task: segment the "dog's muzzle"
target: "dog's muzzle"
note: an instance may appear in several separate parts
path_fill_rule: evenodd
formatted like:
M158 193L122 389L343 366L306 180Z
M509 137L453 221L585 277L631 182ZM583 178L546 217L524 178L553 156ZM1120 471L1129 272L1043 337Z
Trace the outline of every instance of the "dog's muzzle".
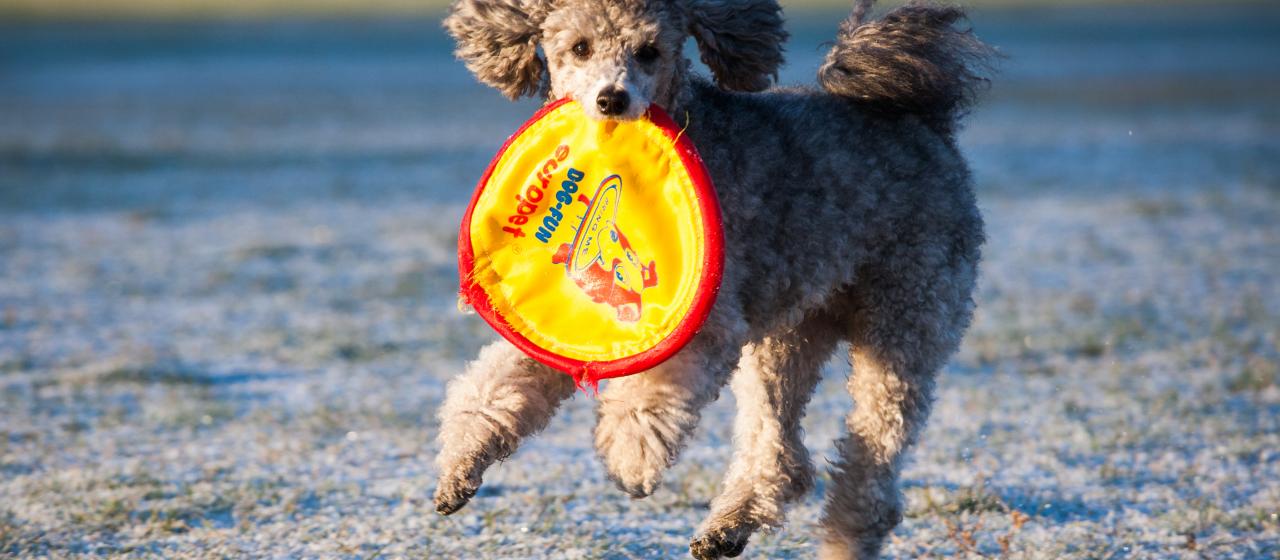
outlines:
M602 114L608 116L617 116L625 113L629 107L630 99L629 95L625 90L613 87L609 87L602 90L596 99L597 107Z

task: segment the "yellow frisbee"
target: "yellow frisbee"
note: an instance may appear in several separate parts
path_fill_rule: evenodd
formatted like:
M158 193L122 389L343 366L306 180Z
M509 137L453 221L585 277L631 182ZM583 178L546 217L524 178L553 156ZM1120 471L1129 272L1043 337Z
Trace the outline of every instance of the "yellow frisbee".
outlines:
M719 288L723 262L722 227L717 197L699 155L674 122L659 107L651 106L644 118L625 122L592 120L574 100L560 100L541 109L503 145L482 177L461 224L459 242L461 297L504 337L533 358L572 375L580 385L647 370L672 356L696 334L710 311Z

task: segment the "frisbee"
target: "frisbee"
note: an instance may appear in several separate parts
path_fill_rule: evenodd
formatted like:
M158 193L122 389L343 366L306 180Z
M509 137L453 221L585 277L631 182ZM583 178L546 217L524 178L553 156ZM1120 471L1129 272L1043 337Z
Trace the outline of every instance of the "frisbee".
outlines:
M460 296L495 330L534 359L573 376L579 386L650 369L677 353L697 333L710 311L719 288L723 266L723 236L719 205L711 182L697 151L671 118L654 105L641 118L630 121L600 121L589 118L577 101L559 100L541 109L503 144L482 177L465 214L459 232Z

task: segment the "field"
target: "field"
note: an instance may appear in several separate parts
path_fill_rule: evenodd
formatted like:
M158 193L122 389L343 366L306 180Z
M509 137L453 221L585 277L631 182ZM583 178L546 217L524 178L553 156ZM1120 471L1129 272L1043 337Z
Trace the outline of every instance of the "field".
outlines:
M25 19L120 20L135 19L186 20L207 18L232 19L270 17L292 18L300 16L313 17L419 17L437 15L445 10L451 0L138 0L0 0L0 19L6 16ZM1014 7L1037 6L1066 6L1115 4L1115 0L970 0L964 5ZM826 10L847 9L853 0L778 0L787 10ZM1121 0L1127 6L1185 6L1207 3L1203 0ZM1265 5L1267 0L1233 0L1238 4ZM907 0L883 0L877 3L883 6L902 4Z
M466 75L434 20L288 20L224 22L9 23L0 28L0 556L563 558L681 558L728 461L733 400L729 392L709 409L695 442L655 496L634 502L607 482L590 446L593 398L577 395L547 431L490 472L480 496L452 518L432 512L435 412L447 380L494 334L482 321L456 311L456 226L475 179L500 143L537 105L507 103ZM935 414L903 477L910 511L886 551L892 558L1278 558L1280 548L1280 104L1280 9L1221 7L979 9L974 27L1007 55L995 85L963 134L989 229L975 324L943 377ZM842 355L831 363L806 420L806 439L818 458L829 456L850 402L842 387L849 363ZM821 489L792 511L788 528L752 539L748 558L811 557ZM809 83L837 19L812 13L794 15L784 83Z

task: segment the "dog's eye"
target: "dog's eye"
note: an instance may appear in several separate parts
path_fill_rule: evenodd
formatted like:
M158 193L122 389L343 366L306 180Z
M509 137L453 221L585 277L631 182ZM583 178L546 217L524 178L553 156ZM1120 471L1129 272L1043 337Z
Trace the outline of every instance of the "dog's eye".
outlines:
M572 51L574 55L581 59L585 59L590 56L591 52L590 45L588 41L584 39L579 41L572 46Z
M656 46L651 44L647 44L638 49L635 54L637 60L643 63L651 63L659 57L660 53Z

